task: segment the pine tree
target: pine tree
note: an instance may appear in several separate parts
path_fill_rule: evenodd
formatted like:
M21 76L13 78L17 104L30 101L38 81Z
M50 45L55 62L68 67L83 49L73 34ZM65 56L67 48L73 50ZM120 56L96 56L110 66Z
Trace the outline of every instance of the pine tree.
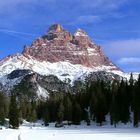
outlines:
M134 87L135 90L133 96L133 102L134 116L134 124L133 122L134 127L138 127L138 123L140 120L140 76L139 74L138 80L135 84L135 89Z
M49 111L48 102L46 101L47 102L40 100L39 100L37 108L37 118L39 119L43 119L46 127L47 126L49 125L50 118Z
M127 88L128 88L127 82L125 82L122 80L121 82L118 90L119 98L120 113L120 121L126 124L130 119L130 110L129 112L130 105L129 96L127 92Z
M90 119L91 113L90 115L91 110L90 112L90 107L84 109L86 113L86 119L87 125L90 125Z
M133 74L131 73L129 81L130 86L133 86L134 83Z
M6 111L5 113L6 109L5 111L6 102L6 98L5 95L1 92L0 93L0 125L4 125L4 121L6 116Z
M20 118L25 119L29 118L28 117L27 114L27 109L29 104L29 100L27 96L25 95L21 96L20 96L19 100L20 112Z
M19 114L18 105L16 99L16 97L12 92L11 97L10 105L9 112L9 117L10 121L9 122L13 129L20 127L19 126Z
M27 107L26 110L26 120L30 122L31 122L31 111L32 109L31 102L29 101L26 106Z
M101 84L99 81L97 84L96 82L96 87L92 93L91 104L92 104L91 107L93 107L93 113L97 123L100 123L98 124L102 125L102 122L105 121L105 116L107 113L107 105L106 98L104 90L104 85L101 81Z
M73 111L73 124L78 125L80 124L81 120L81 108L79 104L80 103L75 102L74 104Z
M58 109L57 114L57 120L58 124L62 124L64 116L64 107L62 102L61 102Z
M131 73L129 81L129 84L126 90L127 90L127 94L130 100L129 99L130 105L130 110L133 112L134 107L133 109L134 106L133 105L134 101L133 103L134 89L135 91L134 87L134 83L133 74Z
M35 122L37 118L36 107L36 102L34 101L31 102L31 107L29 120L32 124L33 123Z
M49 124L49 120L50 120L48 107L46 105L45 111L44 109L45 113L43 119L44 117L45 126L48 126Z
M119 119L118 114L118 109L119 111L118 104L118 100L117 96L118 92L118 85L114 80L111 86L111 95L112 97L110 107L110 121L112 126L113 124L116 128L116 125Z
M72 103L69 97L68 98L68 94L65 100L64 98L65 108L65 116L68 122L68 125L72 120Z

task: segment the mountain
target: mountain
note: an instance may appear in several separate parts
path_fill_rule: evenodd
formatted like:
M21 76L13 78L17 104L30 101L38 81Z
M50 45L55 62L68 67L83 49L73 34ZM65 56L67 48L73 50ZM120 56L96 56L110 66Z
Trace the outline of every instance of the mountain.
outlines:
M79 64L83 66L93 68L99 66L105 65L106 66L111 66L110 70L118 70L118 68L112 64L110 60L105 56L100 46L97 46L90 38L87 34L87 33L80 29L76 29L78 30L72 36L70 32L64 29L63 29L61 25L52 25L49 29L47 33L40 38L36 39L32 44L31 47L25 46L22 54L26 57L30 56L34 58L39 61L44 61L52 63L61 62L68 62L75 65L75 64Z
M0 61L0 82L1 87L7 87L7 89L12 88L14 84L19 84L24 77L29 74L34 73L44 76L53 75L58 77L61 81L65 81L69 79L71 83L78 79L83 79L91 73L96 72L102 71L115 74L128 79L129 75L124 73L106 57L103 51L100 46L96 45L88 35L86 32L81 29L77 29L73 35L68 31L64 29L60 24L56 24L51 26L48 30L43 36L38 38L33 42L31 46L25 45L23 50L21 54L17 54L9 56L6 58ZM18 77L10 78L13 73Z

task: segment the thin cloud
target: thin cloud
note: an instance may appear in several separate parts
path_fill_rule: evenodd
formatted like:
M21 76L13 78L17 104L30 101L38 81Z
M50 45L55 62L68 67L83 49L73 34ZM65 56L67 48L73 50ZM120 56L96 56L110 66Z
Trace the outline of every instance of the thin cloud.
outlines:
M131 0L80 0L71 1L67 0L43 0L43 2L40 2L40 0L3 0L5 1L0 1L0 18L1 16L0 22L0 26L6 28L11 27L18 27L16 26L23 23L27 24L31 24L34 26L38 26L42 24L45 24L56 21L56 22L65 23L67 24L69 21L69 23L78 24L81 22L81 24L85 24L85 23L89 24L93 22L99 22L103 18L95 15L102 14L106 13L107 14L112 12L112 11L117 9ZM52 22L52 18L53 16L53 20ZM34 21L36 22L31 22Z
M98 16L91 15L87 15L85 16L81 16L76 20L79 22L85 23L86 22L91 23L95 21L99 21L100 19L100 17Z
M96 23L101 21L101 20L100 16L90 15L82 15L84 16L80 16L74 21L67 24L72 25L82 25L87 24L85 25L90 24Z
M9 12L13 13L13 11L15 15L19 14L20 13L16 12L15 13L16 9L20 7L21 8L25 8L24 13L29 12L30 15L35 13L30 13L31 12L30 10L35 6L37 6L43 9L45 8L47 9L51 9L59 11L63 11L67 9L68 9L67 12L69 13L73 11L78 11L76 12L82 11L92 10L93 12L104 11L109 11L120 7L124 4L126 4L129 0L94 0L77 0L73 1L65 0L43 0L43 2L41 2L38 0L4 0L5 1L0 1L0 13L4 13L9 11ZM74 13L76 14L78 13Z
M139 57L140 55L140 39L128 39L130 40L126 40L112 41L108 42L105 44L103 44L104 48L104 49L108 55L112 56L113 57L117 57L121 58L126 57L133 57L131 56Z
M128 39L130 40L125 40L111 41L104 44L103 44L105 52L110 59L114 61L113 62L117 65L122 69L128 72L135 71L140 71L140 39Z
M125 71L130 72L139 72L140 70L140 57L130 57L126 58L120 58L117 62L118 65L122 67Z
M26 37L22 35L23 36L16 34L15 34L8 32L3 32L9 36L13 37L14 38L18 38L30 41L31 41L33 40L29 38L31 37Z
M116 9L123 5L124 4L129 2L129 0L116 0L118 1L114 0L79 0L79 5L80 3L81 7L86 8L99 8L104 10L106 9L110 10L108 9Z
M140 72L140 67L130 66L128 67L124 67L125 71L128 72Z
M112 7L112 8L120 6L125 3L131 1L129 0L116 0L118 1L114 0L75 0L75 4L76 3L83 7L99 7L99 6L103 5L107 7ZM10 4L14 5L18 5L20 3L33 3L31 4L35 3L34 4L38 3L40 5L41 4L45 6L44 4L49 3L52 5L56 3L58 1L56 0L45 0L41 3L39 3L41 1L37 0L27 0L29 1L21 0L3 0L5 1L0 1L0 3L1 7L5 5L10 5ZM74 3L74 2L67 0L59 0L59 4L60 2L62 6L63 3L69 3L67 4L73 3Z
M127 58L121 58L119 61L118 59L118 63L128 65L126 64L137 65L139 64L140 67L140 58L133 57L129 57Z
M7 33L9 33L21 35L32 36L36 36L40 34L34 34L22 32L16 31L5 29L0 29L0 32Z

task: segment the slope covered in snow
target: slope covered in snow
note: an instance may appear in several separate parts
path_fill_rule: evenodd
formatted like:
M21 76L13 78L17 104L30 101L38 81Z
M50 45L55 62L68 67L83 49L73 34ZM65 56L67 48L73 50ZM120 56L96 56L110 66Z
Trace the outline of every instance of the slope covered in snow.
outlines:
M28 58L20 54L17 55L9 58L3 63L1 61L0 72L0 81L2 81L3 85L7 84L11 80L7 79L7 74L8 74L15 70L20 69L28 69L41 75L54 75L58 77L62 81L68 78L73 82L75 80L76 80L84 75L85 76L92 72L101 71L111 72L126 78L129 79L130 75L129 77L130 74L126 74L121 71L117 70L112 70L113 68L113 66L105 66L91 67L87 67L80 65L76 64L76 65L69 63L68 61L64 62L60 62L52 63L44 61L41 62L36 60L31 57L28 57ZM13 83L14 82L19 79L14 79ZM134 77L137 78L137 75Z
M7 84L5 83L9 82L4 80L8 78L7 77L6 75L17 69L28 69L41 75L54 75L58 77L62 81L68 78L72 81L76 80L84 75L87 75L92 72L98 71L102 71L111 72L126 78L129 79L130 77L130 73L123 73L122 71L116 70L112 70L113 68L113 66L100 66L91 68L76 64L76 65L70 63L66 61L67 62L60 62L52 63L44 61L41 62L36 60L31 57L28 57L28 58L20 54L16 55L16 56L8 58L5 62L0 64L0 82L1 80L3 84ZM138 74L137 72L134 76L135 80L136 78L137 80ZM14 80L16 80L15 78Z

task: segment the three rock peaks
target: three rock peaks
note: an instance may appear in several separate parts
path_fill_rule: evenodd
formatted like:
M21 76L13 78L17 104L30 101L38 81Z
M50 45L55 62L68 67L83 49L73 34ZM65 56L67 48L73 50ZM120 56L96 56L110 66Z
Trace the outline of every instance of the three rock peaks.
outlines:
M81 29L77 29L75 33L73 35L68 31L63 28L60 24L54 24L49 28L47 33L34 41L33 42L31 46L25 46L23 51L22 54L27 57L28 56L30 56L39 61L45 61L53 63L56 62L62 62L67 61L71 63L72 64L79 64L84 66L93 68L96 67L104 65L107 66L113 66L113 69L119 69L114 65L113 65L109 59L105 56L103 51L100 46L97 46L91 39L87 34L86 32Z

